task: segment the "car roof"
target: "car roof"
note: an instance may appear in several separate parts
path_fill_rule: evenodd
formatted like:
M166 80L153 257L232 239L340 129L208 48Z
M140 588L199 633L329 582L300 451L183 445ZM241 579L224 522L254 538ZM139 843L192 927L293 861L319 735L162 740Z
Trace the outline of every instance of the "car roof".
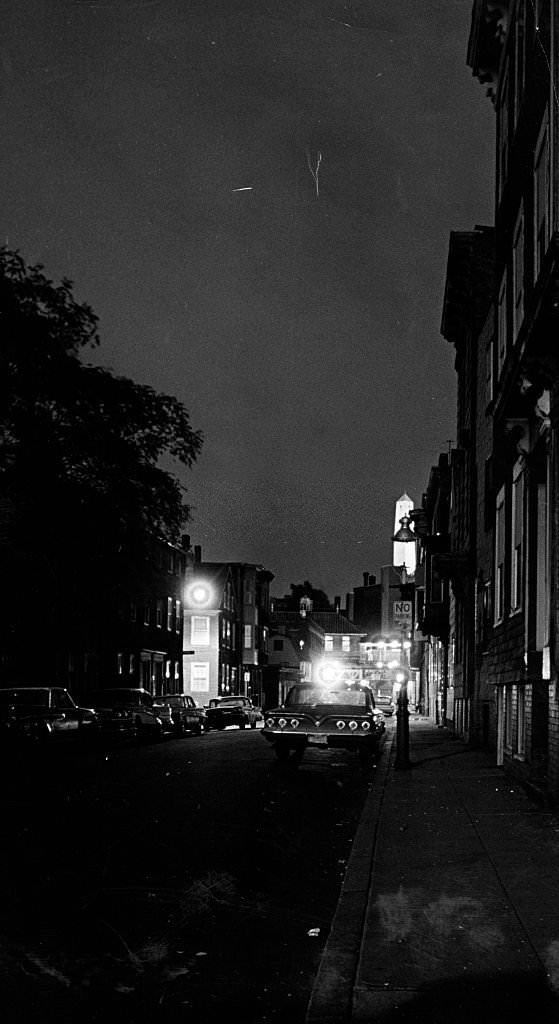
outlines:
M146 694L151 696L148 690L143 688L127 687L107 687L95 692L100 694L109 693L137 693Z
M24 691L28 692L43 691L50 691L55 690L67 692L67 688L58 685L54 686L44 685L46 686L29 686L25 684L16 684L5 687L5 686L0 687L0 693L5 692Z

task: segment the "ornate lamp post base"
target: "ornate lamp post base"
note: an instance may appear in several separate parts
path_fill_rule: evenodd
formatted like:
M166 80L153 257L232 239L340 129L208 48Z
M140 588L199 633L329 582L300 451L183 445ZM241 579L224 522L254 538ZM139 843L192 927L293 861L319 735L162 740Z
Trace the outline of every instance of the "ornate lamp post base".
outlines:
M396 769L407 769L411 768L411 762L409 756L409 717L407 687L407 683L403 683L398 694L396 714L396 744L397 748L395 766Z

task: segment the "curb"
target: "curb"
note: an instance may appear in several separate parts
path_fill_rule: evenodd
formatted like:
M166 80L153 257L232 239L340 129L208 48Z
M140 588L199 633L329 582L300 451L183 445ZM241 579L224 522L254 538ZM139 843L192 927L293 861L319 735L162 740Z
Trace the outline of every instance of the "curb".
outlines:
M370 793L366 800L353 842L350 856L330 930L313 984L305 1018L305 1024L343 1024L352 1020L353 990L360 956L362 935L365 922L377 839L388 776L394 762L396 733L393 729L385 742Z

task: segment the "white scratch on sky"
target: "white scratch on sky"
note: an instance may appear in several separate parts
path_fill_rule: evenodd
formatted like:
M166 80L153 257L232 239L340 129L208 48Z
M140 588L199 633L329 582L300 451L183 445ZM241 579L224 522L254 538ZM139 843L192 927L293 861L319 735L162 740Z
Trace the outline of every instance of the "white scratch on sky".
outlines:
M322 159L322 155L321 151L317 151L316 158L316 164L314 168L312 167L310 151L307 147L306 151L308 167L315 183L316 195L318 199L319 195L318 175L319 169Z

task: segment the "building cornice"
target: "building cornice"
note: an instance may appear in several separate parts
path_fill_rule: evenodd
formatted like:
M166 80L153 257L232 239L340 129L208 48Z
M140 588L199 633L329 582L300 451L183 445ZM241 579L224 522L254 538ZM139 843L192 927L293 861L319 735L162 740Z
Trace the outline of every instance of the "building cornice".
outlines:
M503 47L508 27L508 21L512 0L475 0L472 13L472 20L467 52L467 63L472 69L473 74L483 84L488 84L487 94L494 101Z

